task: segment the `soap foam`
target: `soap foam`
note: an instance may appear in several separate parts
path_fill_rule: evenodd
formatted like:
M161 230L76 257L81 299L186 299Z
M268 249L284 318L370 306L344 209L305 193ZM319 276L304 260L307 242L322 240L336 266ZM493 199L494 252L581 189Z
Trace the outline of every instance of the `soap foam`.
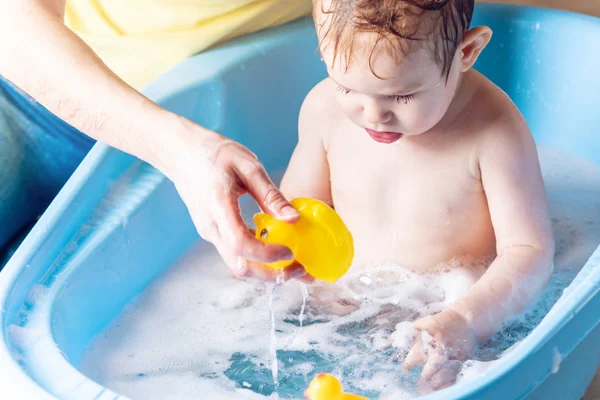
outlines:
M263 399L274 394L275 388L270 360L270 316L268 291L263 283L239 281L231 277L217 254L205 245L199 245L150 286L103 332L91 343L79 366L84 373L113 390L135 399L186 399L209 398ZM278 394L282 398L302 398L302 393L317 373L330 372L341 378L346 390L381 399L413 399L424 390L418 386L419 370L409 373L401 372L400 363L415 335L408 322L438 312L464 295L484 271L485 265L472 265L464 260L455 260L454 268L443 268L436 274L420 275L395 265L378 265L351 271L334 286L319 284L308 286L309 299L303 308L303 294L296 282L287 282L273 292L274 327L277 337ZM458 384L483 376L502 355L517 348L519 343L540 321L556 301L600 242L600 167L555 150L541 149L540 157L548 194L557 246L554 276L538 302L522 314L507 321L503 330L480 348L474 358L463 365ZM43 291L35 288L30 297L31 301L43 296ZM553 358L553 370L561 363L556 351Z

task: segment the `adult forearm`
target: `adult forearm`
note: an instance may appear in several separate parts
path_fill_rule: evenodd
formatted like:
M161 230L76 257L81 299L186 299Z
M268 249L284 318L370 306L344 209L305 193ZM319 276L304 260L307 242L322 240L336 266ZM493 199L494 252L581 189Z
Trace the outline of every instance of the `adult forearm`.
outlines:
M186 130L179 118L156 105L117 77L81 39L63 24L64 0L0 0L0 73L61 118L91 137L132 154L162 169L166 163L165 154L176 153L176 149L168 150L178 144L177 135Z
M294 221L299 215L281 195L254 154L241 145L163 109L146 98L117 77L82 40L64 25L63 16L66 0L0 0L0 73L29 94L54 113L89 136L134 155L158 168L172 180L186 205L200 235L215 245L237 276L257 276L247 264L246 259L262 263L293 259L291 251L283 246L263 244L250 233L240 214L238 198L245 193L252 195L262 209L281 220Z

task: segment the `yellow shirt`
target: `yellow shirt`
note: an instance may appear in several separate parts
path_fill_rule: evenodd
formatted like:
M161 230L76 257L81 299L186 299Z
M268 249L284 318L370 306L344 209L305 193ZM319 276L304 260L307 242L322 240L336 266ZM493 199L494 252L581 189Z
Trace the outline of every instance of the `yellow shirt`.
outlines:
M118 75L136 89L140 89L159 75L189 57L214 45L237 36L282 24L309 14L311 10L311 0L67 0L65 23L92 47L105 63Z

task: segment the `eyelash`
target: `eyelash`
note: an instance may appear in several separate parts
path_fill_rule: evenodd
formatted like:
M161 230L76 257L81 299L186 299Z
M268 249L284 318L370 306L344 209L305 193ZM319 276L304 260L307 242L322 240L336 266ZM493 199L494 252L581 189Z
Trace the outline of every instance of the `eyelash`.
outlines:
M409 94L411 95L397 95L387 96L398 103L402 102L405 104L407 104L413 101L415 96L414 94ZM351 91L338 85L336 89L344 94L347 94Z
M409 94L411 95L397 95L391 96L395 102L400 103L401 101L405 104L407 104L413 101L415 96L414 94Z

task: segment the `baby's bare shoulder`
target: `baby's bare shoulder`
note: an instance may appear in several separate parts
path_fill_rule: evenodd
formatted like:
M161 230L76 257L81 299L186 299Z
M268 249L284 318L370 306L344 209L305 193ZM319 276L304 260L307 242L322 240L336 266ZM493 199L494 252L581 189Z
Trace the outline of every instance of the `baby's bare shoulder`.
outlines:
M331 132L334 127L338 126L343 119L343 115L337 104L335 97L337 91L335 85L328 77L315 86L306 97L301 108L299 119L299 127L301 136L306 131L326 133Z
M473 95L464 109L460 124L461 130L466 133L468 146L470 150L470 170L475 177L480 178L482 164L496 166L521 163L524 159L528 162L537 162L537 152L532 135L521 113L505 92L486 78L477 73L475 82L477 86Z
M479 76L476 90L464 113L471 120L466 124L470 125L470 130L481 147L492 146L512 147L521 145L525 142L532 142L533 138L525 120L517 107L505 92L483 76Z

